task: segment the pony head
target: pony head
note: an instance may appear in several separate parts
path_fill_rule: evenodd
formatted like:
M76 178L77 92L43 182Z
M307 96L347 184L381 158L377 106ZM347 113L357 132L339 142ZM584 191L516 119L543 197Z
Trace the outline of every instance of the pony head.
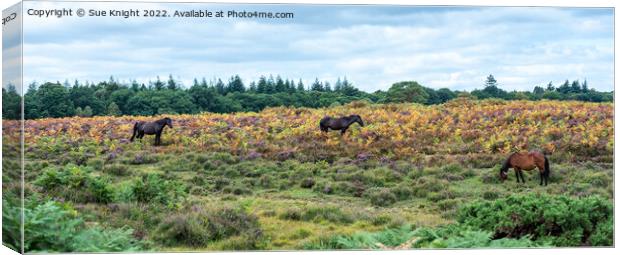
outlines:
M350 117L352 118L357 122L363 127L364 125L364 123L360 115L351 115Z
M165 120L165 125L167 125L171 128L173 128L172 121L169 117L164 118Z
M506 180L507 178L508 165L506 164L505 164L500 168L500 172L499 175L500 179L502 182Z

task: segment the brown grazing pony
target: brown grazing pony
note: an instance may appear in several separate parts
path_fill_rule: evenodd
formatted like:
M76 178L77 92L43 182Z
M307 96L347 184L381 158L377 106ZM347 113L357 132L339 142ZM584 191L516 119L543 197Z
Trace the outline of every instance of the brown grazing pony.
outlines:
M133 142L134 138L141 139L145 134L150 135L155 135L155 145L161 145L161 134L163 129L166 125L172 128L172 120L168 117L152 122L137 121L134 125L132 138L131 136L130 141Z
M529 171L538 168L540 176L540 185L543 185L543 180L546 187L549 178L550 172L549 161L543 153L537 152L520 152L511 154L500 169L500 179L504 182L507 178L507 172L509 168L514 168L518 183L520 178L524 184L525 180L523 176L522 170Z
M364 127L364 123L359 115L352 115L339 118L334 118L327 116L320 120L320 130L328 133L329 129L336 130L340 130L342 135L344 135L350 125L357 122L360 126Z

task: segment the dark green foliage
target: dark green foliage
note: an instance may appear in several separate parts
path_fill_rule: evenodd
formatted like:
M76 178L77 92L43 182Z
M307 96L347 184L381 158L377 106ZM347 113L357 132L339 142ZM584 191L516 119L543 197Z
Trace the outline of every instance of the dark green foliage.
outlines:
M527 235L532 236L533 240L540 239L549 240L556 246L571 246L590 245L594 242L590 239L595 237L595 242L611 244L613 235L608 230L610 226L613 210L612 204L607 200L597 196L576 199L563 196L556 196L533 194L527 195L514 195L493 201L479 201L465 206L459 211L457 219L459 223L493 232L495 237L523 237Z
M246 213L240 208L227 207L211 209L205 209L198 207L192 207L186 211L169 216L160 223L157 230L155 239L169 246L176 245L186 245L196 247L205 247L209 242L223 239L239 235L251 243L244 243L243 247L248 248L254 247L260 240L262 233L256 216Z
M42 175L37 178L34 184L44 189L50 194L68 199L75 202L95 202L104 203L112 201L113 193L112 188L108 185L108 181L104 178L93 176L91 167L83 167L69 164L62 168L50 167L45 170Z
M183 200L186 196L187 192L184 184L175 180L170 180L159 174L147 174L138 179L134 180L130 188L131 193L130 196L132 200L145 203L158 203L166 205L169 207L177 207Z
M133 230L127 227L116 229L107 229L97 226L88 227L82 217L77 216L75 211L67 205L63 205L50 201L28 201L24 210L24 248L25 252L127 252L144 250L145 244L135 239L132 234ZM11 206L3 200L3 243L14 249L20 248L20 231L16 229L7 229L5 228L19 226L20 216L19 207Z
M419 228L412 232L415 241L408 246L411 248L480 248L484 247L495 248L504 248L509 247L518 248L535 247L548 246L548 243L543 243L532 241L526 236L517 239L507 238L493 239L493 232L469 228L462 225L449 225L437 228Z
M205 111L223 113L243 111L259 111L267 107L286 106L318 108L364 100L375 103L408 102L427 104L440 104L455 98L459 92L444 88L437 90L423 86L414 81L404 81L393 84L388 90L369 93L358 90L346 79L336 81L332 90L329 82L316 79L310 91L304 90L301 80L296 88L287 79L285 83L281 78L261 77L258 82L252 81L249 90L245 86L240 76L234 74L226 85L221 79L199 82L195 79L194 84L188 88L183 87L170 77L167 81L156 80L147 86L141 86L135 81L130 84L120 84L112 78L108 81L103 81L96 84L80 84L76 81L75 85L69 86L48 82L38 87L33 82L25 94L25 119L48 117L117 115L142 115L195 113ZM498 81L494 79L487 79L484 89L471 91L471 95L479 99L494 98L509 100L525 99L530 100L550 99L555 100L574 100L596 102L613 102L612 92L600 92L588 88L585 81L579 86L579 81L573 81L572 85L564 85L544 91L539 85L534 88L534 93L519 91L507 92L498 87ZM9 90L3 88L3 119L19 119L19 96L14 87L9 86Z
M312 188L315 184L315 182L313 178L307 178L303 180L300 185L303 188Z
M473 248L490 247L494 248L513 247L517 248L546 246L542 244L532 241L526 237L515 239L505 238L494 240L492 238L492 233L487 231L473 230L461 226L451 225L435 229L429 228L424 228L414 229L409 225L403 225L399 227L387 229L379 232L360 232L349 235L337 235L324 237L302 244L300 248L311 250L352 249L382 249L392 247L396 247L400 249L423 248Z

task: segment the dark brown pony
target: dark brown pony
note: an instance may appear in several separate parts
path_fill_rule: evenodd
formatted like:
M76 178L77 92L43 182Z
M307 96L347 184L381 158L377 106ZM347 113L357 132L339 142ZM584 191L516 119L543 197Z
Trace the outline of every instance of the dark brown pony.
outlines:
M549 178L550 172L549 161L545 155L539 152L518 152L510 155L503 165L500 170L500 179L504 182L507 178L507 172L509 168L514 168L518 183L520 178L522 182L525 183L525 179L523 176L522 170L529 171L538 168L540 176L540 185L543 185L543 180L546 187Z
M172 128L172 120L167 117L153 122L137 121L134 125L132 138L131 136L130 140L132 143L135 137L141 139L145 134L150 135L155 135L155 145L161 145L161 134L165 126Z
M335 130L340 130L342 135L344 135L350 125L357 122L360 126L364 127L364 123L359 115L352 115L339 118L334 118L327 116L320 120L320 127L321 131L326 132L330 129Z

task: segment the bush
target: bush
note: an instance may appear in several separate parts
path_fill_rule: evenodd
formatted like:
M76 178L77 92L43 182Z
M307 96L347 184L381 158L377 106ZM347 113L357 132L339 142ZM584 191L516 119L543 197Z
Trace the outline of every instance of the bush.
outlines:
M223 188L222 191L224 193L232 194L237 195L241 195L252 194L252 190L248 188L246 187L248 186L237 184L233 184L235 185L230 185Z
M224 239L235 236L241 236L245 239L253 242L249 243L244 243L244 248L251 248L262 238L262 233L256 216L245 213L241 208L224 207L206 210L202 208L192 208L188 213L187 211L168 216L160 223L157 229L155 239L168 246L174 246L185 245L195 247L205 247L210 242Z
M113 191L111 187L109 187L107 179L95 176L91 174L93 168L78 166L69 164L62 168L50 167L46 169L40 177L35 180L34 184L44 189L49 193L55 196L59 196L72 201L80 203L91 202L106 203L112 201Z
M86 165L92 167L94 170L99 171L103 169L104 165L104 160L103 160L99 158L92 158L87 161Z
M327 206L325 207L311 207L304 211L300 210L301 209L295 207L287 209L280 214L278 218L282 219L300 221L326 221L336 223L343 223L348 224L353 222L354 218L350 214L342 212L340 208L331 206Z
M400 184L390 189L391 193L393 193L396 197L397 199L401 201L410 199L413 194L413 190L406 184Z
M301 182L300 187L305 188L312 188L315 184L315 182L313 178L310 177L305 179Z
M166 178L159 174L150 173L142 176L140 179L135 179L130 188L132 201L133 200L146 203L158 203L166 205L169 207L177 207L187 195L186 189L183 183L173 180L166 180Z
M608 200L595 196L577 199L564 196L558 196L530 194L526 195L514 195L493 201L479 201L468 205L460 209L457 219L459 223L493 232L495 237L523 237L530 234L534 240L540 238L551 241L553 245L562 247L567 246L577 246L593 244L611 244L613 236L609 230L613 214L613 206Z
M306 210L301 216L301 220L308 221L321 221L323 220L336 223L341 223L348 224L354 222L354 218L350 214L343 212L339 207L328 206L324 207L311 207Z
M386 188L374 188L367 191L367 196L369 197L371 204L375 206L379 206L383 207L392 205L393 204L397 201L397 197L390 190Z
M132 229L125 227L117 229L107 229L96 226L88 227L72 208L52 201L27 201L23 211L24 215L24 251L28 253L35 252L133 252L142 250L147 246L134 238ZM20 227L21 213L20 207L12 205L3 200L3 244L17 250L21 245L20 231L11 230L10 227Z
M280 220L281 219L288 220L293 220L297 221L301 220L302 216L302 213L300 209L295 207L293 207L287 209L279 215Z
M454 224L440 227L435 229L429 228L420 228L412 232L415 241L408 246L414 248L473 248L492 247L497 248L502 247L509 247L518 248L533 247L548 246L548 243L542 243L533 241L526 237L522 237L518 239L506 238L493 239L493 232L476 229L472 229L463 225Z

